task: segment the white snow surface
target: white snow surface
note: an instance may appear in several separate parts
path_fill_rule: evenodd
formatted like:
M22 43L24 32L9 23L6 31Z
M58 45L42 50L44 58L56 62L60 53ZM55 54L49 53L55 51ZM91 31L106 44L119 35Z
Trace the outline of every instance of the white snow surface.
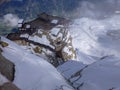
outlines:
M24 20L23 19L19 19L18 22L19 23L23 23Z
M21 34L20 37L29 38L29 34Z
M44 34L42 37L40 37L36 35L33 36L29 36L28 39L32 41L46 45L50 46L50 47L54 48L50 43L50 42ZM25 36L21 35L23 36L20 37L27 37Z
M60 30L61 29L56 27L51 30L51 34L56 35L57 35Z
M58 20L55 19L51 21L51 23L56 24L58 23Z
M77 87L77 90L111 90L113 87L113 90L119 90L120 86L120 77L119 79L120 73L120 59L114 56L109 56L105 58L89 65L82 64L81 62L77 61L74 60L74 61L71 60L65 63L57 68L67 80L69 80L76 89Z
M120 73L120 59L113 56L109 56L103 60L97 62L89 66L81 72L81 76L82 75L80 79L75 82L76 85L76 83L79 84L84 83L82 87L81 86L80 90L87 90L89 87L89 90L109 90L113 88L114 88L113 90L117 88L120 88L120 77L119 79Z
M22 90L73 90L73 88L67 84L67 83L57 70L50 64L45 60L43 60L43 59L39 57L34 55L35 54L31 54L23 49L19 46L11 41L7 39L2 37L2 40L5 42L9 43L9 45L8 47L2 48L4 52L2 53L4 57L5 57L9 60L13 62L15 65L15 78L13 82L16 86L17 86Z

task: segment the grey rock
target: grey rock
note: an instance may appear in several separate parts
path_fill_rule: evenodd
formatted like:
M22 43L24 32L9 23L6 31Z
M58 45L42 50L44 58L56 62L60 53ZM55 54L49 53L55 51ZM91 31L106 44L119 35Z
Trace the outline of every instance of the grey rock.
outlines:
M0 86L0 90L21 90L15 86L15 85L10 82L6 83L4 85Z
M8 60L4 57L2 55L0 51L0 70L1 74L5 76L8 80L13 81L14 80L15 66L12 62ZM1 90L1 89L0 88L0 90Z

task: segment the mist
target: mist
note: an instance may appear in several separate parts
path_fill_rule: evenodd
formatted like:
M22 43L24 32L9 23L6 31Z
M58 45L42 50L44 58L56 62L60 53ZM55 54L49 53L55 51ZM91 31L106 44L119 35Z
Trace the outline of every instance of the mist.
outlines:
M81 1L78 7L72 12L74 16L75 17L79 18L80 17L86 17L100 19L108 18L112 16L118 14L116 15L120 14L120 0L99 0L101 1L97 0L84 0L82 1Z
M10 13L3 16L3 22L6 26L11 27L16 27L18 25L18 21L21 19L16 15Z
M69 27L69 29L73 38L74 47L81 49L79 50L87 54L93 56L91 55L98 56L102 56L106 55L111 54L118 56L118 51L119 53L118 47L116 50L116 48L118 44L111 44L111 42L114 42L117 38L119 41L120 23L120 0L100 0L102 1L94 0L83 0L79 5L75 11L74 9L74 18L72 23ZM112 41L110 40L114 38L114 40ZM111 35L111 32L115 32L113 33ZM110 34L111 36L107 35ZM111 39L108 39L109 38Z

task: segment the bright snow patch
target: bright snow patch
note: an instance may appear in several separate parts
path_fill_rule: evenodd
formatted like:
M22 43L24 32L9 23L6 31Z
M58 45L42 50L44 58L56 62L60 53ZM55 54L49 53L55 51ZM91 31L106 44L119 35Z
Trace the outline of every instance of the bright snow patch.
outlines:
M51 32L52 35L57 35L60 30L61 29L56 27L52 29Z
M20 37L28 38L29 36L29 34L24 34L20 35Z
M24 20L23 19L19 19L18 22L19 23L23 23Z
M51 23L56 24L58 23L58 20L52 20Z

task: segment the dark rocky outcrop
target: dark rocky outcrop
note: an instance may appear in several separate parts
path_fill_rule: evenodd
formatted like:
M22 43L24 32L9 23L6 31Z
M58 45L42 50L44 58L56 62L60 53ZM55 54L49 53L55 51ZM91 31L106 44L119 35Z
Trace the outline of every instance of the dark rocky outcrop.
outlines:
M6 83L1 86L0 85L0 90L21 90L15 86L15 85L10 82L9 82L7 83Z
M1 74L5 76L8 80L13 81L14 80L15 66L12 62L8 60L4 57L2 55L0 51L0 70ZM1 89L0 88L0 90L1 90Z

